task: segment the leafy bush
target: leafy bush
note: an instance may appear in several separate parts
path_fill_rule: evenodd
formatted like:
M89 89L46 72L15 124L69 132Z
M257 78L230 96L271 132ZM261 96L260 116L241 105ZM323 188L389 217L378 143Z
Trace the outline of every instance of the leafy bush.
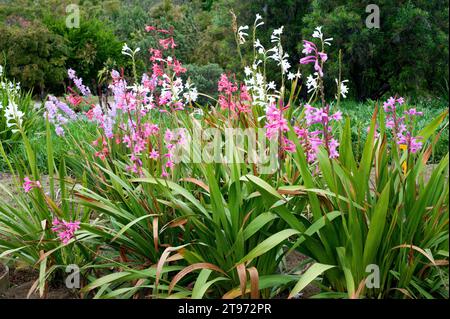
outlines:
M369 14L364 11L368 3L364 1L312 1L311 12L306 15L303 20L306 25L303 34L307 36L317 24L323 25L325 32L336 40L336 47L329 52L334 59L330 66L330 82L337 77L339 71L337 59L338 55L338 49L342 49L343 63L349 67L344 70L344 77L351 79L354 96L360 99L379 99L387 92L392 94L396 93L421 95L425 92L435 92L449 78L447 65L448 57L448 1L437 2L421 1L410 1L404 5L399 5L397 1L388 0L377 3L380 11L380 28L366 28L365 21Z
M11 26L3 23L0 27L0 46L2 55L4 55L6 62L6 71L9 76L19 82L24 89L40 94L43 99L45 90L61 91L66 71L65 65L67 58L67 47L62 37L54 34L47 27L36 21L24 21L19 23L14 22Z
M70 68L76 69L81 76L89 81L87 85L92 88L94 93L98 94L98 86L97 77L98 73L103 67L107 60L110 59L116 63L121 63L123 60L120 51L122 44L116 37L109 25L97 19L86 16L80 17L80 24L79 28L67 28L65 18L59 18L52 15L47 15L43 20L46 26L55 34L60 36L65 39L68 50L65 63L66 69Z
M185 77L190 79L196 85L198 90L204 94L217 99L217 80L223 72L223 69L217 64L198 65L194 64L190 64L186 65L187 71ZM205 104L210 100L205 97L200 97L198 101L199 104Z

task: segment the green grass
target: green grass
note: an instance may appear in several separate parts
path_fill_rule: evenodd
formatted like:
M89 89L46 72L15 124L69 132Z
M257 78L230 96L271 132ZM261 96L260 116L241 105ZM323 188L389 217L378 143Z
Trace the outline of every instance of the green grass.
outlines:
M42 123L39 123L38 127L30 137L30 142L36 153L36 159L39 170L46 174L47 172L47 155L46 146L45 125L43 117L42 119ZM67 124L67 130L74 136L77 141L93 141L98 135L96 132L97 128L95 124L87 122L86 120L80 120L75 122L71 122ZM74 150L72 146L67 144L65 140L56 135L52 127L52 141L56 163L60 162L59 160L63 154L67 154L69 151ZM7 155L11 158L19 158L26 159L26 154L25 147L23 143L18 142L15 146L12 147L12 151ZM0 171L7 171L8 169L5 162L0 158Z

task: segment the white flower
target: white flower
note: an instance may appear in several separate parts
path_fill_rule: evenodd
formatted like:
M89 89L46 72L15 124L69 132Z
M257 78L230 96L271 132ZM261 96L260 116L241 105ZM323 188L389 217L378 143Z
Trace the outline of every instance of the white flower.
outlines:
M22 122L24 114L23 112L18 110L17 108L17 104L13 101L9 101L9 103L5 109L4 111L4 115L6 119L6 124L8 128L16 126L19 127L22 125ZM18 132L16 131L18 130L14 129L12 131L13 133Z
M194 87L189 91L183 94L184 98L189 102L195 102L198 98L198 92L196 88Z
M346 98L349 90L348 88L344 83L348 82L348 80L343 80L340 84L340 88L338 88L338 92L341 94L343 98ZM339 85L338 80L339 79L335 79L337 85Z
M318 26L317 28L316 26L314 33L313 31L312 37L320 39L324 42L324 44L331 46L331 42L333 39L334 38L329 38L323 39L322 26Z
M267 89L270 90L275 90L276 88L275 82L273 81L269 82L267 85Z
M261 73L257 73L256 76L256 84L260 86L261 85L263 84L264 80L264 78L262 74Z
M276 29L273 31L273 35L278 35L278 36L282 34L283 32L284 26L279 27L281 28Z
M258 59L260 60L255 60L252 66L254 70L257 70L259 65L264 62L261 61L263 60Z
M238 30L239 42L239 44L244 44L246 41L245 37L249 36L247 35L249 34L243 31L250 29L249 28L246 24L246 26L240 26Z
M132 55L128 52L131 52L131 50L125 42L122 48L122 54L131 56Z
M282 71L283 74L287 72L291 66L291 64L285 59L284 59L281 61Z
M322 30L322 26L318 26L317 28L316 26L314 33L313 31L312 37L321 39L323 38L323 34L321 30Z
M247 77L249 77L252 73L252 71L250 67L246 66L244 69L244 72Z
M134 51L129 47L128 46L125 42L122 48L122 53L123 55L127 55L131 57L136 54L136 53L140 51L140 49L139 47L134 50Z
M257 28L265 23L262 21L260 20L262 20L262 16L260 14L256 14L256 18L254 24L255 28Z
M254 46L256 50L257 50L259 54L265 54L265 50L261 43L259 39L256 39L254 43Z
M198 92L196 87L194 87L194 85L188 81L185 85L186 92L183 95L183 96L186 100L186 104L190 102L194 102L197 101L198 97Z
M0 65L0 78L2 76L3 72L3 67L4 66Z
M274 42L280 42L280 37L283 32L284 26L282 26L279 28L274 30L271 36L271 40L272 44Z
M272 53L272 55L268 57L270 58L278 62L278 63L281 67L282 74L285 74L291 66L287 59L290 56L286 53L283 54L283 53L281 45L277 46L279 47L273 47L273 48L266 51Z
M310 74L307 78L306 87L307 85L308 93L309 93L317 88L318 84L317 82L317 78L315 78L311 75ZM313 74L317 75L317 72Z

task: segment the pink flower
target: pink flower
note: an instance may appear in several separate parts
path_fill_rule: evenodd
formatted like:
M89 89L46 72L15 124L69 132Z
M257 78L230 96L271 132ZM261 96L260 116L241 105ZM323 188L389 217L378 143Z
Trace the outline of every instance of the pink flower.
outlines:
M176 45L173 38L172 37L170 38L164 39L160 39L159 42L160 45L166 50L170 48L174 49L176 46Z
M162 60L163 56L162 51L160 50L155 49L151 48L149 51L152 56L151 55L150 60L151 62L155 62L157 61Z
M152 66L152 71L154 75L160 77L158 76L163 76L164 72L162 68L157 64L154 63Z
M313 55L309 55L300 59L300 64L307 64L314 63L314 68L318 73L320 77L323 77L323 73L322 68L320 64L320 60L322 62L326 62L328 58L327 54L323 52L319 52L315 44L309 41L305 40L304 39L303 44L304 48L302 52L306 54L310 54L313 53Z
M391 97L383 104L383 105L385 112L395 111L395 102L396 102L395 98Z
M327 149L330 158L335 158L340 157L337 148L339 145L338 141L333 137L332 130L331 121L342 121L342 112L338 111L331 115L330 114L330 109L329 105L323 108L315 108L308 104L305 104L305 122L304 127L310 127L313 125L318 124L322 125L322 129L317 131L309 132L308 129L295 127L294 129L300 141L310 163L316 160L317 156L318 147L322 145Z
M226 74L222 74L219 80L218 85L218 90L219 92L223 92L226 94L231 94L237 91L238 89L237 85L234 83L228 80L228 76L227 78Z
M397 111L396 104L401 105L404 103L404 99L401 97L397 99L391 96L384 104L384 109L386 113L386 127L392 131L395 142L399 145L404 145L409 153L414 153L418 152L421 148L423 144L421 141L422 137L413 135L414 121L415 116L422 116L424 112L419 112L414 107L404 112L405 116L399 117Z
M144 126L144 133L145 137L153 136L159 133L159 129L158 125L149 123L145 123Z
M52 231L56 233L60 240L63 244L67 244L75 235L75 233L80 227L80 221L68 222L64 220L59 220L58 218L54 218L53 223Z
M163 167L161 176L164 178L167 177L169 177L169 175L167 171L166 171L164 167Z
M329 142L328 144L329 148L329 153L330 151L329 157L332 158L338 158L339 156L339 152L338 154L337 147L339 146L339 142L336 139L332 138Z
M114 81L116 81L120 79L120 73L116 70L112 70L111 73L111 77L112 77Z
M42 188L42 187L39 181L31 181L29 177L25 177L23 187L25 192L28 193L33 189L36 188Z
M305 40L303 40L304 46L304 48L302 52L306 54L309 54L313 52L317 51L317 49L316 45L312 42Z
M294 127L294 130L304 151L306 154L308 162L311 163L315 161L317 157L317 153L319 148L323 143L321 139L317 138L318 132L310 132L306 129L297 127Z
M152 150L150 153L149 157L154 160L157 160L159 158L159 154L156 150Z
M175 139L175 135L171 130L167 129L165 133L164 138L165 142L168 143Z
M296 148L295 143L283 136L283 149L284 151L292 153L296 151Z
M68 96L68 100L71 105L76 106L77 106L82 102L82 98L74 95L72 94Z
M338 111L332 115L331 118L336 121L338 121L342 120L342 112L340 111Z
M422 116L423 114L423 112L416 111L416 109L414 108L412 108L406 111L405 112L406 115L415 116Z
M289 128L287 124L287 120L283 116L282 111L277 108L275 104L273 104L268 107L266 114L266 121L267 121L265 126L266 130L266 138L271 139L278 137L278 135L283 133L289 131Z
M74 83L81 93L81 94L85 96L89 96L91 93L90 89L81 82L83 82L82 78L78 78L76 75L76 73L73 69L69 69L68 72L68 76Z
M181 63L178 60L174 59L173 64L173 69L176 74L177 75L181 75L179 74L184 73L188 70L186 68L182 67Z
M166 163L166 167L170 169L172 169L174 166L174 162L172 160L168 160Z

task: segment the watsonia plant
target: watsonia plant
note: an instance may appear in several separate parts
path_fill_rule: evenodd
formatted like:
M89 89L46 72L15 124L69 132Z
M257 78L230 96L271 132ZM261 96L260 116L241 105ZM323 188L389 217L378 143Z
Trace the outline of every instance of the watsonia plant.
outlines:
M360 163L356 162L352 150L349 119L345 123L340 142L340 159L330 159L323 149L318 153L319 175L313 175L307 167L307 160L301 151L293 156L303 179L302 185L282 188L308 198L310 211L313 220L321 220L328 211L339 211L339 217L326 221L327 226L317 234L295 245L303 253L322 263L337 266L326 273L322 288L326 291L319 296L346 296L334 292L341 292L352 298L365 297L381 298L392 297L427 298L448 296L448 269L442 267L448 264L448 154L435 166L426 166L434 140L430 139L449 113L443 113L419 133L424 147L415 154L404 144L399 145L393 140L389 142L386 135L385 112L376 108ZM427 288L427 276L441 278L431 291ZM366 281L370 282L374 265L377 269L378 279L377 284L367 286ZM380 132L375 131L379 124ZM439 138L439 132L434 139Z
M7 259L17 264L26 265L32 269L38 270L39 276L30 289L28 295L38 290L41 297L45 296L48 291L48 283L54 279L63 280L67 265L86 265L96 260L95 242L92 235L87 233L75 235L74 231L78 228L76 220L89 223L90 217L85 209L73 202L73 180L69 176L63 158L58 167L54 163L50 127L48 120L46 128L48 164L48 185L44 183L36 163L36 153L20 120L15 126L25 146L26 154L26 159L9 159L0 142L0 152L10 171L15 187L13 192L0 184L6 198L0 198L0 259Z

